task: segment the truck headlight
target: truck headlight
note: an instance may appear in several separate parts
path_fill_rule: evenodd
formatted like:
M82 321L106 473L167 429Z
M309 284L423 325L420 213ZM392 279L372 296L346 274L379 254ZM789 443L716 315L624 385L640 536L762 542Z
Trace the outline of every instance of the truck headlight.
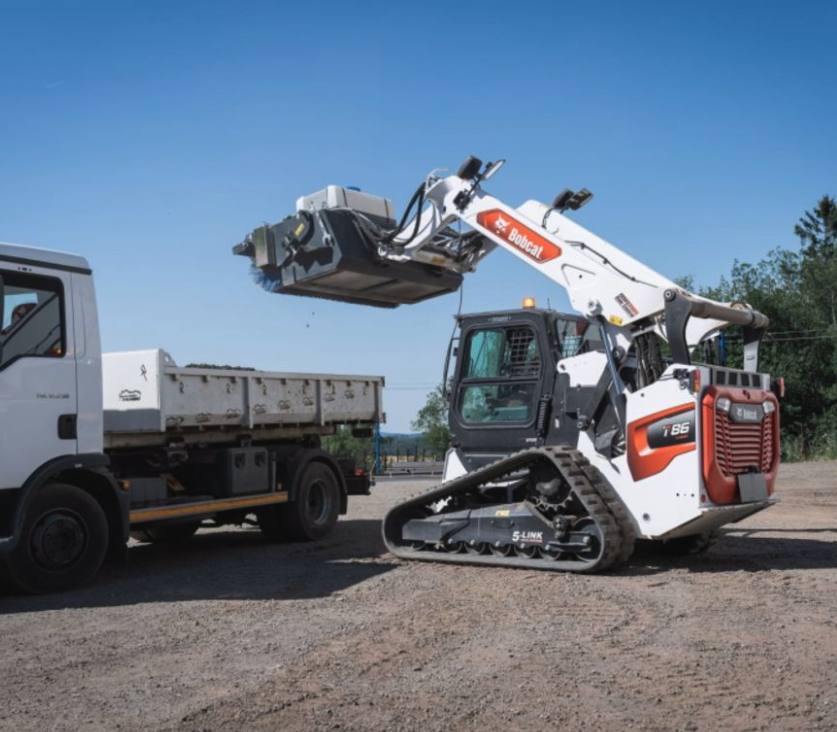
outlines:
M729 413L731 406L731 399L724 397L720 397L716 402L716 409L724 412Z
M769 400L765 400L762 405L765 414L772 414L775 410L775 404Z

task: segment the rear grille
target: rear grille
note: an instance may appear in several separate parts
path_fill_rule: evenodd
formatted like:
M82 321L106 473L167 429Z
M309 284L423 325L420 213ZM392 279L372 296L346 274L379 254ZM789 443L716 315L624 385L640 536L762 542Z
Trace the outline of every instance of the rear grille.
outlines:
M760 424L734 423L726 412L716 412L715 427L716 457L718 466L725 477L731 477L742 473L753 472L768 473L772 468L774 449L774 415L767 414Z

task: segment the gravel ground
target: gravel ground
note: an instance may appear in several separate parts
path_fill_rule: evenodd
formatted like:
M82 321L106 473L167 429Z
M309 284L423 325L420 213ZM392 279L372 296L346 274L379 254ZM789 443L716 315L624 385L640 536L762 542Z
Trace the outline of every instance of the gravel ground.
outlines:
M91 588L42 598L0 595L1 680L0 730L343 730L605 730L837 730L837 462L784 466L780 481L781 504L726 530L708 554L683 559L651 555L636 556L627 568L610 575L579 576L399 562L386 554L379 538L379 519L389 504L427 484L414 481L379 483L372 498L353 498L350 512L331 537L317 545L268 545L255 530L203 532L180 549L132 545L129 566L106 569Z

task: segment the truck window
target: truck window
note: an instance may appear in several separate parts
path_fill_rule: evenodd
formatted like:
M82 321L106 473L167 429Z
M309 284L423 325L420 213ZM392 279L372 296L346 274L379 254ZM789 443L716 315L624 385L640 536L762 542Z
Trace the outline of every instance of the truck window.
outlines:
M54 278L3 272L3 319L0 340L2 344L2 368L18 358L27 357L41 357L62 358L66 349L66 342L63 309L63 289L60 281Z
M527 326L475 330L469 334L466 347L466 360L458 407L460 416L467 424L490 423L529 422L532 418L536 401L541 370L541 356L535 331Z

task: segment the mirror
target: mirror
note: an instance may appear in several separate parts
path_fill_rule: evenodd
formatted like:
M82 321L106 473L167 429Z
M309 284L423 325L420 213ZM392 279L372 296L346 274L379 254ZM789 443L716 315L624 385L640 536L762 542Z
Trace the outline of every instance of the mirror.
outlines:
M506 161L505 159L501 159L495 162L488 164L485 172L482 177L482 181L488 180L497 172L502 168Z

